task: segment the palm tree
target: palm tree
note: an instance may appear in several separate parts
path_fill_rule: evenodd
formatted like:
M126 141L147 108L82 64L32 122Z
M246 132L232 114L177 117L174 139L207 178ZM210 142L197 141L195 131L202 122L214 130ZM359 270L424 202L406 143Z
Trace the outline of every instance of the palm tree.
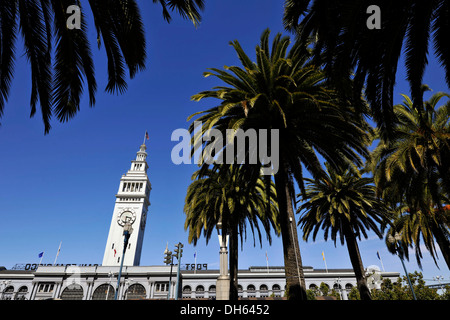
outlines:
M305 179L307 183L306 194L300 197L303 202L297 212L303 212L299 221L306 241L312 233L314 242L320 229L324 231L324 240L327 241L329 236L336 243L338 235L342 246L346 243L357 281L357 286L362 300L372 299L367 285L363 265L357 241L361 241L361 236L367 239L367 231L372 230L381 239L383 235L377 224L384 225L389 216L388 211L381 200L377 198L373 180L362 176L349 169L343 170L334 170L330 165L326 164L327 176L321 179Z
M189 232L188 242L196 244L202 233L208 243L214 228L221 222L222 236L230 235L230 300L238 300L238 240L240 235L241 247L246 236L247 223L252 231L255 244L255 231L261 244L262 236L260 230L260 223L266 232L267 239L271 244L271 226L278 235L278 224L277 220L278 210L274 185L270 186L269 196L267 196L265 182L260 176L253 182L247 171L240 166L219 165L212 168L203 168L194 173L193 180L187 191L184 209L186 215L185 228Z
M422 269L421 261L423 257L421 248L423 240L424 247L428 250L437 266L437 253L435 243L434 234L445 236L441 239L436 236L436 239L440 248L448 248L449 244L447 239L450 235L449 229L450 223L450 204L439 208L432 208L428 211L424 212L420 210L412 211L407 205L399 205L395 211L395 215L392 219L392 224L388 231L385 241L388 250L393 254L400 254L409 260L409 254L408 247L414 247L417 264ZM396 246L389 241L389 236L393 236L397 233L401 235L400 247L399 252ZM444 252L444 259L446 258Z
M411 99L405 94L403 104L393 106L397 120L393 129L393 140L387 141L381 140L373 153L369 168L373 172L379 195L385 199L391 206L398 209L398 218L392 232L403 230L403 242L405 246L414 244L416 248L416 257L420 266L421 253L419 244L421 235L426 247L435 259L434 239L436 240L447 264L450 268L450 248L448 222L448 212L445 205L449 203L448 191L449 167L448 157L450 149L450 101L437 109L437 105L443 97L450 98L448 94L440 92L434 94L419 108L415 108ZM423 92L430 89L426 86L422 86Z
M243 68L235 66L225 67L225 71L213 68L203 75L214 76L226 84L195 95L191 98L196 101L206 98L215 98L222 101L219 105L208 110L193 114L188 120L200 115L196 120L202 123L201 133L205 135L211 127L226 135L226 129L240 129L245 130L256 129L278 130L280 138L276 142L279 146L278 170L274 170L274 177L280 214L280 227L282 237L287 289L291 299L306 299L306 290L293 208L295 197L295 183L304 193L303 178L304 167L315 177L321 177L324 173L316 151L334 166L350 163L362 163L358 154L367 155L366 146L368 142L367 125L347 101L339 100L337 93L325 81L325 74L310 61L311 54L307 43L295 42L288 52L290 38L277 33L269 50L269 29L262 33L260 44L256 48L256 64L247 56L237 40L230 43L237 53ZM198 133L193 139L194 151L201 147ZM190 125L190 131L194 133L195 121ZM266 147L271 155L271 144ZM223 152L228 152L226 145ZM259 160L258 165L264 165ZM267 181L271 176L265 176Z
M83 78L86 79L90 105L94 106L97 87L90 44L87 37L88 32L82 7L80 29L69 29L66 24L69 16L66 12L69 6L75 4L81 7L80 1L58 0L4 0L0 8L0 119L3 114L4 107L8 99L14 71L14 63L16 51L15 43L20 32L24 41L25 53L31 67L31 77L32 83L30 104L31 110L30 116L34 115L39 102L46 135L51 128L50 121L54 114L60 122L65 122L74 117L80 108L80 101L84 87ZM92 12L97 33L97 41L99 49L103 41L108 61L108 82L105 90L110 93L123 93L127 87L125 69L128 69L130 78L134 77L136 73L145 68L146 44L142 20L137 3L133 0L88 0ZM152 0L162 5L164 18L170 22L170 14L167 8L175 10L182 16L198 24L200 17L198 10L203 8L203 0Z
M391 130L395 117L392 109L393 103L393 90L398 62L404 47L407 78L410 84L412 98L415 108L422 105L421 87L423 76L429 55L428 48L433 42L434 51L445 71L447 83L450 87L450 48L448 44L450 2L446 0L426 1L417 0L403 1L382 0L378 1L362 0L319 1L307 0L285 0L285 12L283 20L287 30L299 32L300 37L314 36L317 40L315 48L317 58L326 62L330 77L338 80L342 74L349 74L354 70L355 88L358 96L365 83L365 91L376 121L385 136L391 136ZM377 4L381 12L381 30L372 30L367 27L368 7Z

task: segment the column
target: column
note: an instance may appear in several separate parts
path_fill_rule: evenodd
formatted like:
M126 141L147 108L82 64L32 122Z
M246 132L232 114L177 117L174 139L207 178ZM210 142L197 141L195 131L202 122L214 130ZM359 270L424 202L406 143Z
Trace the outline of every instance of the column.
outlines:
M227 248L228 236L224 237L222 235L218 235L219 239L220 247L220 274L217 280L216 285L216 300L229 300L230 280L228 273L228 253Z
M55 282L55 287L53 293L52 298L59 298L61 293L62 284L62 280L61 282Z
M33 281L32 284L32 289L30 295L30 300L35 300L35 297L38 285L38 281Z
M154 297L154 288L155 284L153 281L151 284L150 294L150 298L153 299Z

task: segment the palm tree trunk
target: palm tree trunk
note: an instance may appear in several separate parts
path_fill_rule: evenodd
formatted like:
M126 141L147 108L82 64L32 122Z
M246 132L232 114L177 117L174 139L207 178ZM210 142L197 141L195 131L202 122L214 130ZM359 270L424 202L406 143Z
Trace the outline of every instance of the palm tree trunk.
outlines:
M230 244L229 242L230 250L229 260L230 264L230 291L229 300L238 300L238 232L237 227L233 229L230 235Z
M344 226L344 233L350 258L357 282L357 287L360 294L361 300L371 300L371 296L370 291L367 286L364 269L358 245L354 234L352 229L348 226Z
M450 270L450 244L448 240L445 236L439 225L435 224L437 223L432 223L431 226L432 232L440 249L441 252L448 267Z
M286 282L286 288L288 292L288 299L293 300L306 300L306 288L302 262L300 252L295 218L293 210L292 201L289 191L286 168L281 164L279 170L275 175L275 181L280 217L280 229L282 238L284 259Z

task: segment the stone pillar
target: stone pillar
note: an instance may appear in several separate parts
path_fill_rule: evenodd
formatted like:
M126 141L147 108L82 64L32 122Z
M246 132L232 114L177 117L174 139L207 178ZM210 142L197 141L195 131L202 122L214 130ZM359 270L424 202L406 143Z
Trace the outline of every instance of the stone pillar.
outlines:
M228 236L224 237L219 234L220 252L220 274L217 280L216 285L216 300L229 300L230 278L228 272L228 252L227 250Z

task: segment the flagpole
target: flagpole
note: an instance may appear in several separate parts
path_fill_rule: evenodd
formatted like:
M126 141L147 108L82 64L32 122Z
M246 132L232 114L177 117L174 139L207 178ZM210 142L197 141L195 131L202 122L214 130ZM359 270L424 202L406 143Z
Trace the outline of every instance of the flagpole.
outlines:
M324 252L324 250L322 253L323 259L325 266L326 271L328 274L328 271L325 257Z
M269 268L268 255L266 250L266 257L267 271L269 274Z
M194 257L194 275L196 272L196 267L197 263L196 265L197 252L195 250Z
M39 262L38 267L39 267L42 261L45 251L42 253L42 255Z
M148 131L146 131L144 135L143 145L144 143L145 145L145 141L148 140Z
M381 256L377 250L377 257L379 258L383 271L384 273L385 271L385 269L382 261Z
M60 252L62 241L61 241L59 245L59 247L55 258L53 266L54 265L55 265L59 254Z

